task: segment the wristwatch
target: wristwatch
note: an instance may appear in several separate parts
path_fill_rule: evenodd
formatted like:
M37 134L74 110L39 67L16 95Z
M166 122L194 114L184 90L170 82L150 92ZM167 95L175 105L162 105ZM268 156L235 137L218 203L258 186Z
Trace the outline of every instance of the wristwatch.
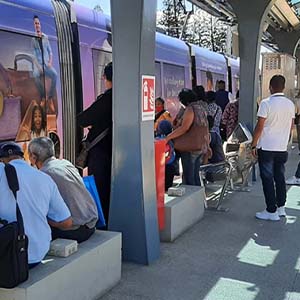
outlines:
M257 146L252 146L251 148L252 150L256 149Z

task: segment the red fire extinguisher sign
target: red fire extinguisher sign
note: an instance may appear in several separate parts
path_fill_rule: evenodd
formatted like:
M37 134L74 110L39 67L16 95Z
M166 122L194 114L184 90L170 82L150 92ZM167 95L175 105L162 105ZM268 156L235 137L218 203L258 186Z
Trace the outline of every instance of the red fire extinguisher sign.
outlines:
M155 76L143 75L142 76L142 121L154 120L155 96Z

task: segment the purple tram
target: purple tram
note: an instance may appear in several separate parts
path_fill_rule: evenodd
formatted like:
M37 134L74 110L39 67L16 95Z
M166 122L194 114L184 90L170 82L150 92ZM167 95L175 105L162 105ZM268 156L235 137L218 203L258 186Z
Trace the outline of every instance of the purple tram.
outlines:
M110 17L76 4L63 1L13 0L2 0L0 6L0 141L13 140L21 143L26 156L28 142L34 137L48 135L54 140L56 155L74 161L76 153L77 142L81 137L82 133L76 126L76 114L91 104L94 100L104 89L101 78L104 66L112 60L111 25ZM234 92L238 89L239 79L239 60L227 57L162 34L156 33L156 58L155 62L156 78L156 95L165 98L167 108L174 118L179 108L177 96L179 91L184 87L191 88L194 84L202 85L208 90L215 90L217 81L221 79L225 81L229 90Z

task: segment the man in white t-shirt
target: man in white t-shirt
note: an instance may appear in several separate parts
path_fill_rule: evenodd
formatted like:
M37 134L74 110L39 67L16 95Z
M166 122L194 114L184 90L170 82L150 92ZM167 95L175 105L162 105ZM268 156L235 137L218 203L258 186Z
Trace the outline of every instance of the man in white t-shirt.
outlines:
M254 132L252 147L253 156L258 156L258 161L265 199L266 205L266 210L256 213L256 218L266 220L278 221L282 217L286 216L285 210L286 194L286 189L284 173L285 169L284 165L288 159L287 147L295 113L295 107L292 101L285 97L283 93L285 86L285 78L280 75L274 75L270 81L270 90L271 96L260 103L259 109L257 114L258 120Z

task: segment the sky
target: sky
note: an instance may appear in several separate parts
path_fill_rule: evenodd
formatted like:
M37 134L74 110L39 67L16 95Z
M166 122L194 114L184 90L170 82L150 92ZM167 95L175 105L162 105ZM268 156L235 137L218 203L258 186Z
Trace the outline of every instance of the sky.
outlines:
M90 8L94 8L95 6L100 4L100 5L104 11L105 14L110 14L110 0L74 0L75 2L88 7ZM157 0L158 9L160 9L162 5L162 0Z

